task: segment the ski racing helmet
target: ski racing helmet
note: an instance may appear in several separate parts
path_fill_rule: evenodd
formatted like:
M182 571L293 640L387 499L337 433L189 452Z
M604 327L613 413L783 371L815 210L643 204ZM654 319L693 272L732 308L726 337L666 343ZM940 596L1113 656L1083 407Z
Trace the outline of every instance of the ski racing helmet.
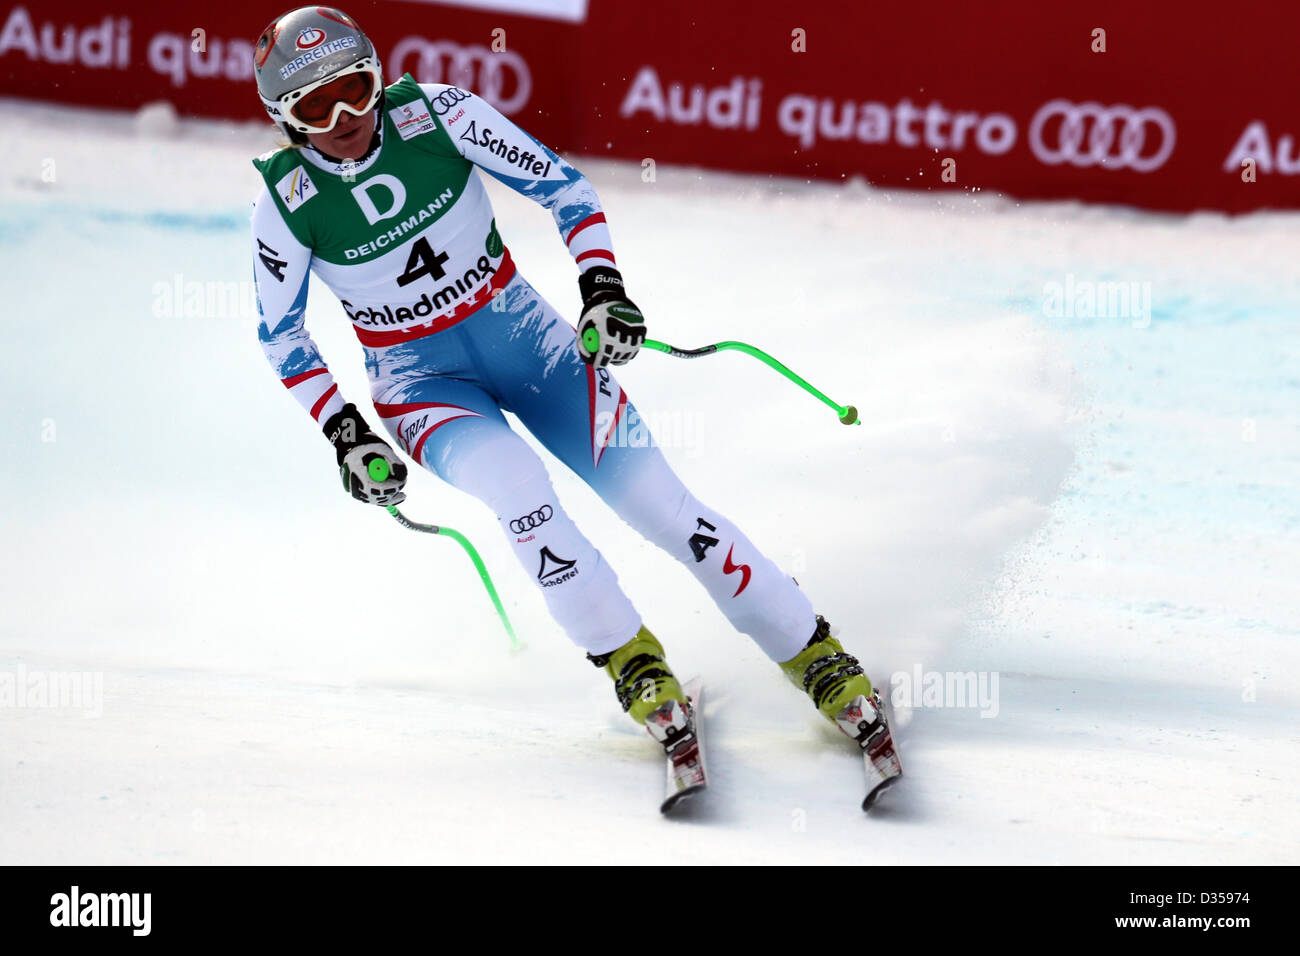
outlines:
M362 117L380 101L384 92L381 64L373 45L350 16L330 6L299 7L274 19L261 34L254 47L254 66L259 96L270 118L291 140L302 141L296 134L327 132L335 126L343 110Z

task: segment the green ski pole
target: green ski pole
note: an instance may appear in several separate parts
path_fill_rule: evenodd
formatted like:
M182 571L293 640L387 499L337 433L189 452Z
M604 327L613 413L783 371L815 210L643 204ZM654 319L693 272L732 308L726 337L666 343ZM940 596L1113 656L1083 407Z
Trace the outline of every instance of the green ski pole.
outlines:
M643 342L644 347L665 353L678 358L696 358L727 350L736 350L755 357L835 410L841 423L848 425L861 424L856 407L852 405L841 406L825 394L770 355L755 347L742 342L732 341L719 342L696 349L681 349L663 342L648 339Z
M468 539L456 530L443 526L413 522L400 512L396 505L389 505L385 508L398 522L401 526L410 530L449 537L461 545L472 561L509 637L511 650L517 651L523 648L517 637L485 565L477 551ZM382 456L372 459L367 467L372 481L385 481L390 473L390 463Z

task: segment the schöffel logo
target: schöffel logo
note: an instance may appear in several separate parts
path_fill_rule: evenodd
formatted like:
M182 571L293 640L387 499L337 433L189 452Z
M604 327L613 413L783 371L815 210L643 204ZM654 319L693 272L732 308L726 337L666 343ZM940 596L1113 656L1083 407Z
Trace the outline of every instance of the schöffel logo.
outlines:
M544 155L537 155L527 148L522 149L516 144L508 142L505 138L494 136L492 129L484 127L481 133L477 130L476 122L471 120L469 125L457 139L475 144L503 160L508 170L521 169L530 177L537 180L566 179L566 175L562 168L556 167L552 176L552 161ZM501 164L492 164L485 167L491 170L499 169Z
M560 558L553 554L546 546L540 550L540 565L537 577L542 587L552 587L578 576L576 561Z
M1079 167L1097 166L1106 169L1130 169L1143 173L1154 171L1165 163L1173 151L1176 140L1176 124L1167 112L1157 107L1134 108L1123 104L1107 106L1094 102L1074 103L1060 98L1044 104L1034 116L1029 129L1029 141L1032 152L1039 161L1049 165L1070 164Z
M421 36L406 36L395 45L389 61L398 75L410 71L420 83L444 83L470 90L486 99L504 114L514 114L526 104L531 93L531 73L525 60L513 50L493 52L483 45L463 46L444 40L433 41ZM416 60L415 69L405 64L413 56ZM454 104L446 103L447 108Z
M317 46L326 39L326 35L325 31L315 28L308 28L301 31L296 39L296 45L298 49L304 50L311 49Z
M553 508L549 505L544 505L527 515L512 520L510 524L511 531L518 534L533 530L550 520L553 516Z

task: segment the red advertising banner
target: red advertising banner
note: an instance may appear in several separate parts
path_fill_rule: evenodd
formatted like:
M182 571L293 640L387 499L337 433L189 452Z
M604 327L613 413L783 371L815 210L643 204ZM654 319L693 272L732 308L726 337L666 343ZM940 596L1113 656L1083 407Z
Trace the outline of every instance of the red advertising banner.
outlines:
M855 177L880 186L959 192L992 190L1027 198L1073 198L1170 210L1300 208L1300 151L1290 48L1300 31L1300 7L1208 14L1174 2L1045 4L1035 0L929 5L658 2L647 4L615 0L358 0L344 5L376 42L390 80L408 71L421 81L457 83L483 95L548 144L564 151L839 181ZM251 41L281 7L248 0L184 9L131 0L70 0L55 7L27 2L0 6L0 94L125 109L167 99L185 115L235 118L262 117L252 82Z

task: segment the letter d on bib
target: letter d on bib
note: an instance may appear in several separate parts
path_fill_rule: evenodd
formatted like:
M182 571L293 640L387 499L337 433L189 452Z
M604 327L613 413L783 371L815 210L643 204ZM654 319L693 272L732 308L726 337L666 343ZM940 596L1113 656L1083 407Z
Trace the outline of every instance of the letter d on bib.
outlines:
M371 226L383 219L391 217L399 213L405 203L406 191L400 180L393 175L380 173L371 177L363 183L353 187L351 191ZM380 186L391 194L392 204L388 209L382 212L378 209L369 192L374 186Z

